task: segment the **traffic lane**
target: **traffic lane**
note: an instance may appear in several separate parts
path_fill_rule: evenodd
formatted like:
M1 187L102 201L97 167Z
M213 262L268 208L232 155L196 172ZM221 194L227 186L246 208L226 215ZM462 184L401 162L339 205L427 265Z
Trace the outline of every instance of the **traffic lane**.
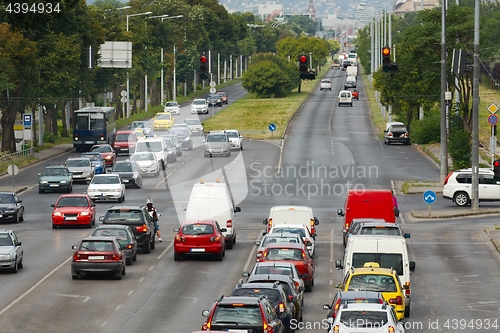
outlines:
M486 226L491 226L491 221L485 221L481 218L471 219L465 218L461 219L434 221L422 221L404 224L405 232L411 232L411 237L408 241L410 259L416 261L416 270L412 274L412 315L408 321L414 326L408 332L428 331L434 327L428 327L429 323L439 323L435 330L454 332L464 328L456 327L446 327L446 323L451 324L465 320L466 324L472 322L470 329L485 332L492 331L476 326L481 323L485 324L487 319L498 319L498 281L491 277L498 276L500 268L499 255L483 231ZM423 329L418 329L418 323L423 323Z

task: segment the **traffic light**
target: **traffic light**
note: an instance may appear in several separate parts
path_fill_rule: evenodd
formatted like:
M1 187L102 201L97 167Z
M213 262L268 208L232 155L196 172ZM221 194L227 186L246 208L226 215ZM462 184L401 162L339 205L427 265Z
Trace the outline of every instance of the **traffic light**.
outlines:
M308 74L308 79L311 80L315 80L316 73L314 72L316 71L309 71Z
M209 78L208 63L208 59L205 55L201 55L199 59L200 64L199 68L200 74L200 79L202 80L206 80Z
M473 66L473 58L474 54L472 52L468 52L465 50L460 49L459 56L458 65L458 75L465 75L466 71L471 71Z
M308 57L304 54L303 54L299 56L299 67L300 79L307 79L309 78L308 63Z
M496 181L500 181L500 160L495 160L493 163L494 178Z
M391 63L390 54L391 52L389 47L384 47L382 50L382 61L383 71L386 72L390 72L391 70Z

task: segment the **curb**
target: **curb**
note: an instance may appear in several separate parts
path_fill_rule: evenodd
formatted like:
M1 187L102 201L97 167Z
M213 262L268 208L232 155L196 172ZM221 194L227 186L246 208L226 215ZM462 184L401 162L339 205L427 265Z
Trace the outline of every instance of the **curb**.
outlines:
M490 232L490 230L489 228L485 228L485 232L488 236L490 240L498 252L500 252L500 245L499 241L495 238L493 238Z
M469 216L495 215L496 215L500 214L500 209L495 209L495 210L471 212L472 211L460 213L442 213L439 215L432 216L432 210L431 212L431 216L428 216L428 212L426 211L413 211L413 209L410 213L413 218L418 219L440 219L453 218ZM438 211L434 211L435 214L439 214Z

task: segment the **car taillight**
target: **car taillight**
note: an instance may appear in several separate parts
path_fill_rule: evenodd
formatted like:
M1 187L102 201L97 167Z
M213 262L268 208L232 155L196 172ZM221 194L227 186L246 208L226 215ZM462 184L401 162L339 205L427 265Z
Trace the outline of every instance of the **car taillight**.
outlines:
M80 255L78 253L74 253L73 257L73 261L78 261L80 259Z
M279 312L280 313L284 312L285 310L285 304L282 302L280 302L278 306Z
M294 282L295 286L298 291L300 287L300 286L299 282L295 281ZM289 295L290 299L290 300L294 297L292 295Z
M144 225L138 226L135 227L138 232L144 232L144 233L148 231L147 226L146 224L142 224Z
M113 254L111 259L115 261L121 261L121 256L117 254Z
M131 244L127 244L125 247L125 249L132 249L133 247L133 245Z
M452 174L452 172L448 174L444 181L444 185L446 185L448 181L448 180Z
M272 218L269 218L268 221L268 230L269 232L272 227Z
M338 324L333 327L333 331L334 333L337 332L338 333L339 331L340 326Z
M211 243L212 242L216 242L220 241L220 237L218 236L214 236L210 238Z
M176 236L176 241L183 242L187 241L185 240L187 239L183 236L176 235L178 236Z
M388 332L390 333L394 333L395 331L395 330L394 326L388 326Z
M390 304L401 305L403 304L403 301L401 296L396 296L398 297L389 299L389 302Z
M335 317L335 314L338 310L340 306L340 302L341 300L342 299L338 298L334 306L333 311L334 315L332 316Z
M306 258L306 255L304 251L302 251L302 257L305 258Z
M405 291L405 294L408 295L410 295L410 283L409 281L404 284L408 287Z
M273 328L269 326L266 322L264 322L263 327L263 333L272 333L274 332Z
M226 228L232 228L232 220L227 220L226 224Z
M204 331L210 330L211 325L210 322L205 323L203 324L201 329Z

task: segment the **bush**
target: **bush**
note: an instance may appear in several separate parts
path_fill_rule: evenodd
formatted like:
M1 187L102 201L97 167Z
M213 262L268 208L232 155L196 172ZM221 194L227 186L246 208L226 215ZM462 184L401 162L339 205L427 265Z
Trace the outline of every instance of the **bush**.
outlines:
M53 144L57 142L56 141L57 137L52 133L44 133L44 142L51 143Z
M411 127L411 134L412 142L420 144L427 144L431 143L440 142L440 135L441 131L440 126L440 113L435 111L430 111L429 114L426 114L423 119L414 121Z

